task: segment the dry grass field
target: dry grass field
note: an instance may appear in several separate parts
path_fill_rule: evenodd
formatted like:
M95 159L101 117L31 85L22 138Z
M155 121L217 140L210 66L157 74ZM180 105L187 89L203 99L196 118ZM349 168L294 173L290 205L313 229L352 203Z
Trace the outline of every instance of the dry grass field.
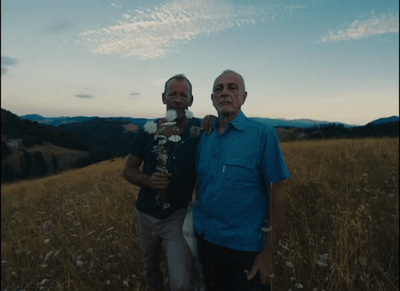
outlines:
M376 139L303 141L280 144L293 177L286 182L288 196L286 228L278 250L278 262L272 290L304 290L308 291L355 290L399 290L399 139ZM126 182L122 176L124 159L117 159L41 179L1 185L1 290L144 290L144 284L140 248L138 243L134 209L137 188Z

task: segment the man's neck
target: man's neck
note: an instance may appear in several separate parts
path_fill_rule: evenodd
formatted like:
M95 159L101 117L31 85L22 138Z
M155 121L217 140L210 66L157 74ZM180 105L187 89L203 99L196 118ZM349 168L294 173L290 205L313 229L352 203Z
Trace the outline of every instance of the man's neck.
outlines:
M180 129L184 129L186 126L188 122L188 118L184 117L185 118L178 118L175 120L176 124L176 126L180 128Z
M219 116L219 124L218 131L220 135L225 132L230 122L231 123L240 113L240 112L236 114L225 114L227 115L221 114Z

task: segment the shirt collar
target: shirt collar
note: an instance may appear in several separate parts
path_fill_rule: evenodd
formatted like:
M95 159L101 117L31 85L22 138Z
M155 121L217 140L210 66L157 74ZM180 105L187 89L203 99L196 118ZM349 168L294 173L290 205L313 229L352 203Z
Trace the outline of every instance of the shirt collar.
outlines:
M242 130L243 130L246 117L242 111L240 111L240 113L236 116L234 120L229 123L236 129L241 131ZM214 122L213 126L215 130L218 130L219 118L217 118Z

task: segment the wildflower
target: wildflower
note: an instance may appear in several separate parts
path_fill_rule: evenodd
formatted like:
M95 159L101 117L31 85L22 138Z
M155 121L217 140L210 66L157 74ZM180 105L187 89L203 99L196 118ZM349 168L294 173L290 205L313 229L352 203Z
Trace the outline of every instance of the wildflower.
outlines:
M301 283L297 283L296 282L295 287L299 289L303 289L303 285Z
M329 255L330 254L326 253L318 256L320 257L319 260L315 263L322 267L326 267L328 265L327 261L329 260Z
M145 125L144 124L144 129L147 133L152 134L156 133L157 129L157 124L153 121L147 121Z
M175 120L177 118L177 114L175 110L171 109L172 110L168 110L166 113L166 117L167 121L171 122Z
M185 110L185 114L188 119L192 118L193 117L193 113L189 110Z
M55 252L53 251L51 251L47 253L45 257L45 261L48 261L52 259L53 257L54 259L54 256Z
M288 261L284 263L286 263L286 265L290 268L294 268L294 266L292 262Z
M178 135L173 135L171 136L170 136L168 140L172 141L173 142L179 142L181 139L182 138Z
M273 227L272 229L272 226L268 227L261 227L261 230L266 233L272 231Z

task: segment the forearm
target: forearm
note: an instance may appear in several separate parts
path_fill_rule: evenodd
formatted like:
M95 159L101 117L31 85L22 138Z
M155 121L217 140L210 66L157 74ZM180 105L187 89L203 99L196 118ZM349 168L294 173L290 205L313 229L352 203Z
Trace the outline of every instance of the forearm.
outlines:
M134 168L125 168L123 173L126 180L131 183L137 186L142 187L151 187L151 176L144 173L139 170L140 169Z

